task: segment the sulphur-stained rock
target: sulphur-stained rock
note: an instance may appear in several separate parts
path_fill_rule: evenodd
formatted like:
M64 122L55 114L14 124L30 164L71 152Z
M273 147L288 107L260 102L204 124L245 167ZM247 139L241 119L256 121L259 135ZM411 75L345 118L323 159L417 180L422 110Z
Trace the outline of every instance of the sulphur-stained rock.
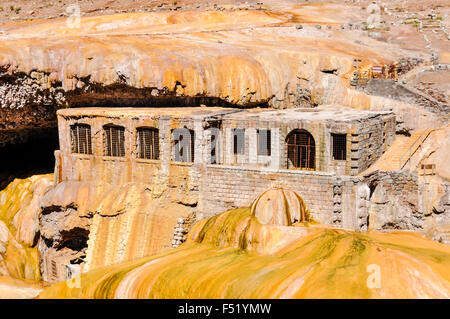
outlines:
M36 297L44 288L38 283L33 282L29 281L21 280L5 276L0 276L0 299L30 299Z
M297 222L305 222L309 220L309 212L303 199L296 192L285 189L271 189L261 194L258 198L257 197L251 205L251 213L263 224L269 224L289 226Z
M10 185L0 192L0 275L21 279L40 280L40 276L36 244L36 235L38 231L38 224L35 224L38 219L41 207L37 204L40 197L48 188L52 181L52 175L36 175L26 179L16 179Z
M29 178L33 186L32 191L32 197L29 203L17 212L13 220L13 224L16 230L16 239L21 242L25 243L26 245L33 246L35 243L36 235L39 231L38 224L39 224L38 220L40 212L40 200L44 195L53 185L53 178L40 178L37 176Z
M147 184L129 183L119 186L106 183L69 181L60 183L45 194L41 201L42 213L40 217L40 238L38 246L40 253L41 270L45 281L54 282L66 279L68 269L75 266L80 267L80 271L85 271L114 263L136 259L163 251L171 248L174 237L173 229L179 218L189 219L192 214L190 204L180 204L180 198L177 189L167 190L157 196L153 195Z
M4 222L0 221L0 244L4 244L8 241L9 231L7 227Z
M54 110L61 107L110 105L131 106L212 105L246 107L257 106L278 108L305 107L334 103L360 107L363 103L352 96L348 83L354 71L353 60L359 58L362 69L373 65L393 63L400 55L391 44L370 40L366 43L354 44L361 36L355 32L344 35L336 30L320 30L302 23L303 29L297 30L293 21L322 24L348 22L355 18L348 8L328 3L326 7L288 5L283 9L279 7L242 11L173 11L119 14L94 17L81 17L80 27L69 27L66 19L41 20L8 24L0 27L0 114L5 115L1 123L7 129L18 129L31 126L55 126ZM14 141L14 134L4 137L3 142ZM330 74L319 70L334 70Z
M24 180L16 180L8 186L5 190L0 193L0 219L3 215L4 220L11 224L15 230L15 236L16 240L29 246L33 245L38 230L38 219L40 212L40 207L39 202L43 195L53 184L52 175L36 175Z
M177 249L130 263L118 264L82 274L83 289L71 288L64 283L57 284L43 291L38 298L142 298L342 298L450 298L449 272L445 271L450 264L450 247L425 238L419 235L405 232L382 233L374 231L364 233L322 227L318 225L306 227L298 225L294 226L261 225L248 207L232 210L199 222L192 229L186 243ZM375 265L379 267L380 277L372 282L367 271ZM269 249L278 246L278 250Z
M8 241L9 231L5 224L0 219L0 261L4 260L3 259L2 254L4 254L6 251L6 245Z

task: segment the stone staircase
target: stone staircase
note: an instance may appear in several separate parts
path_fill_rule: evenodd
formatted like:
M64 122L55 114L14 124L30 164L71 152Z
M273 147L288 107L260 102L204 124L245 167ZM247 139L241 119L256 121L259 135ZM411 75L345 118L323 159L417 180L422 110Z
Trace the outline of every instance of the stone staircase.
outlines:
M415 153L420 147L434 129L432 128L428 128L430 129L420 130L411 135L408 143L402 145L393 157L393 161L397 161L398 165L398 169L403 169ZM399 153L400 157L396 158Z
M359 175L363 176L368 174L377 170L387 171L400 170L404 168L411 158L421 146L422 144L434 129L430 127L430 129L419 130L413 134L409 137L398 137L385 153L381 157L378 161L365 171L359 174Z

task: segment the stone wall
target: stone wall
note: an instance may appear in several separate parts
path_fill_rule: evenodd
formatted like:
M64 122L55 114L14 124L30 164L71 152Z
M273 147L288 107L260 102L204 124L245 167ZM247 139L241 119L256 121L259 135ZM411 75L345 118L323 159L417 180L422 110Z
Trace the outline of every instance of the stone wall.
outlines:
M132 110L123 117L120 113L101 109L89 115L84 114L65 116L60 111L59 118L61 150L56 152L55 183L75 181L99 182L115 185L135 183L144 185L156 199L168 189L177 190L177 203L193 208L199 219L212 216L232 208L246 206L261 193L272 187L281 187L294 190L304 198L313 218L323 223L351 229L364 230L368 224L368 189L359 177L354 176L377 160L393 140L395 117L392 113L365 113L361 115L343 113L339 110L326 111L325 117L319 113L315 114L293 113L301 116L285 121L272 114L264 114L261 118L249 117L244 113L240 115L235 111L224 116L218 126L217 119L204 114L189 116L171 116L157 113L139 114ZM315 140L316 152L316 170L287 169L287 150L286 139L289 133L296 129L308 130ZM174 162L172 136L172 129L185 128L195 131L194 147L195 151L194 162L184 163ZM149 126L159 129L159 160L137 159L136 128ZM104 156L103 127L106 123L125 126L125 157ZM82 123L91 125L92 154L72 154L70 146L70 124ZM332 157L332 134L347 134L347 160L336 161ZM234 160L231 130L235 128L245 129L245 150L237 164ZM271 130L271 154L267 156L258 155L257 128ZM211 132L208 127L220 127L218 158L217 164L211 164ZM340 116L340 120L330 119L333 115Z
M367 217L366 205L360 205L360 195L357 188L361 183L361 179L356 177L339 177L331 173L315 172L296 170L251 169L231 166L208 165L205 171L200 188L199 217L204 218L212 216L222 211L238 207L247 206L261 193L269 188L278 187L288 188L299 193L303 198L314 219L323 223L351 229L363 229L363 225L358 220L359 215Z
M366 181L370 187L371 191L370 205L369 210L370 217L369 228L379 230L395 229L406 230L423 230L425 226L425 213L423 209L422 197L417 175L416 174L403 171L399 171L385 172L377 171L366 177Z
M295 130L305 130L313 136L315 144L315 170L343 175L356 175L363 171L376 161L392 143L395 138L395 116L391 113L369 114L357 119L338 120L334 119L309 119L293 118L286 121L279 119L275 116L269 120L233 118L231 114L222 122L224 151L221 163L228 165L236 164L240 165L245 164L256 165L278 169L286 169L288 152L286 141L289 134ZM257 129L266 129L271 131L271 156L261 156L257 154ZM332 151L333 143L331 134L347 134L346 160L334 160ZM232 143L232 129L245 129L245 153L236 160L234 158ZM314 113L312 110L307 112Z
M449 106L442 103L430 96L426 95L421 92L410 87L407 87L393 80L387 79L370 79L364 87L360 88L366 93L370 95L382 96L407 103L418 105L427 110L432 112L445 114L449 111Z
M379 119L356 124L350 135L351 143L351 174L357 174L365 170L378 160L393 142L395 138L395 118L384 115Z

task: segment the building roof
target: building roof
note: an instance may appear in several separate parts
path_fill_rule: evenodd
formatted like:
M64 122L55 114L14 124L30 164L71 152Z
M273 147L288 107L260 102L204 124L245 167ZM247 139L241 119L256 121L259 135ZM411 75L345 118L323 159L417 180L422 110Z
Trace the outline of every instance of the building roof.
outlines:
M157 116L182 117L198 118L200 119L215 116L220 116L226 114L242 111L239 109L216 107L152 107L148 108L140 107L85 107L83 108L70 108L58 110L57 114L66 117L134 117L145 116L150 117Z
M153 107L149 108L115 107L95 107L60 109L57 114L66 117L130 117L149 116L151 117L164 116L179 118L186 118L201 119L218 117L223 119L234 120L246 120L279 121L288 122L294 120L300 120L319 121L323 120L344 121L353 121L362 120L378 116L381 114L393 114L389 111L376 111L358 110L336 105L329 105L313 108L301 108L277 110L256 108L250 109L225 108L221 107Z
M358 110L341 106L333 105L329 105L327 106L322 106L314 108L301 108L277 110L271 109L250 109L246 111L237 113L227 114L223 119L241 120L248 120L250 119L264 121L281 121L285 122L303 120L315 121L330 120L343 122L348 121L355 121L362 120L378 116L381 114L394 114L389 111L376 111Z

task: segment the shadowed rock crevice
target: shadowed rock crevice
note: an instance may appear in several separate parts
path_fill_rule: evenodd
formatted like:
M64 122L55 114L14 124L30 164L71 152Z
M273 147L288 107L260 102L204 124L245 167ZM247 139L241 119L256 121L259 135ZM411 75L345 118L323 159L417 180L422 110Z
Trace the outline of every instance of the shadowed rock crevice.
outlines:
M249 92L247 96L244 95L238 103L230 103L224 98L206 95L187 96L183 92L185 85L177 81L173 91L165 87L159 89L152 87L137 88L127 84L127 79L123 74L118 74L116 83L106 86L101 83L92 82L90 76L84 77L73 76L72 80L74 84L72 89L63 88L62 82L53 79L53 73L34 70L29 73L17 72L8 73L5 68L0 68L0 147L4 147L10 144L25 143L36 135L43 136L48 131L56 130L57 125L56 118L56 110L63 108L90 107L168 107L199 106L203 105L239 108L254 107L267 108L270 98L266 101L250 102L251 98L256 92Z
M6 186L16 178L26 178L33 175L52 173L54 169L55 162L54 151L59 148L57 127L54 128L43 128L35 129L15 130L11 132L17 142L16 144L8 144L2 147L1 142L0 143L0 156L2 164L0 168L0 190L4 189ZM0 131L0 140L3 141L4 131Z
M70 271L69 266L75 264L80 264L84 263L88 246L89 232L91 220L86 218L81 218L76 207L72 205L65 207L58 206L46 207L39 219L40 229L40 238L38 243L38 247L40 255L40 267L43 279L49 282L54 282L66 279Z
M67 106L72 107L85 107L89 106L100 107L169 107L198 106L202 105L228 107L259 107L268 108L268 101L261 102L237 104L231 103L222 98L205 95L187 96L179 93L183 86L179 83L172 92L166 87L162 89L154 88L136 88L119 82L112 85L106 86L96 83L83 82L82 87L66 93Z

